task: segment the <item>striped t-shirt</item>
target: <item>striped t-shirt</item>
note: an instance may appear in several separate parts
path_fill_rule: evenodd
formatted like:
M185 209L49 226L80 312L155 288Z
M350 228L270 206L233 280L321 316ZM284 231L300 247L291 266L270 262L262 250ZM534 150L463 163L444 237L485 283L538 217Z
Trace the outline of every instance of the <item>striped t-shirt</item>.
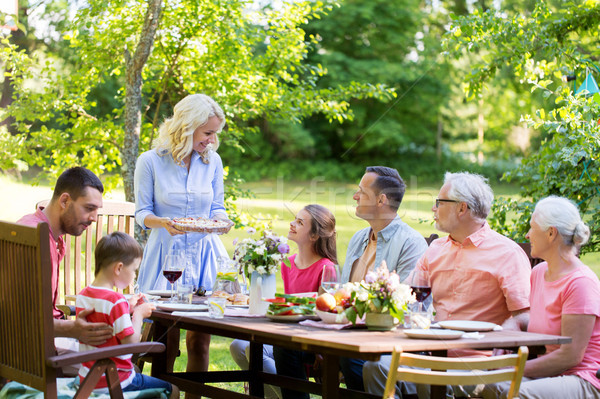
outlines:
M107 288L88 286L81 291L77 297L76 304L76 310L77 314L85 309L93 309L96 311L86 317L87 322L101 322L106 323L113 327L113 337L103 344L97 347L80 342L79 349L81 351L93 350L97 348L115 346L120 344L122 339L133 334L134 331L130 315L129 304L123 295ZM110 358L115 362L122 388L130 384L135 374L131 360L131 354ZM84 379L95 361L83 362L79 371L80 383ZM104 374L96 386L96 389L102 389L102 391L107 392L107 384Z

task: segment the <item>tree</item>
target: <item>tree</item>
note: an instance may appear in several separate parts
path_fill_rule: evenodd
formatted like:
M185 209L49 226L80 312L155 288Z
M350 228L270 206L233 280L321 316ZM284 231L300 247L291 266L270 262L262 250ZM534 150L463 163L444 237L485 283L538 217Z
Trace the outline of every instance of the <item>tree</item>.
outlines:
M229 130L225 134L225 144L243 150L239 138L258 130L252 122L264 118L275 120L300 120L318 112L339 120L353 117L348 100L355 98L390 98L394 92L381 85L354 82L333 87L316 88L316 84L326 73L321 67L306 62L306 55L312 39L306 40L300 25L326 12L332 7L319 1L283 2L280 8L267 7L252 9L242 0L201 0L165 1L158 21L161 1L121 0L89 0L62 35L77 56L76 64L59 69L56 60L48 61L38 70L40 59L19 50L5 40L0 54L6 71L10 71L16 88L13 104L4 109L4 115L15 116L15 126L22 134L11 138L4 134L0 141L10 157L3 160L3 167L15 166L16 160L45 167L53 174L74 163L85 165L99 174L105 173L105 181L110 188L123 180L127 199L133 201L132 176L138 152L149 149L158 125L172 110L172 106L189 93L203 92L212 96L222 105L227 117ZM110 82L119 84L115 95L117 106L109 112L100 112L95 89ZM27 84L35 79L42 83L33 87ZM156 34L151 33L157 21Z
M455 19L446 41L448 53L460 57L465 51L486 53L485 59L474 67L467 79L467 90L470 95L476 95L501 67L510 66L517 76L531 85L532 91L541 90L546 98L553 101L554 106L549 113L542 107L532 115L525 115L522 119L528 126L542 130L545 137L538 151L525 158L518 169L504 175L505 180L521 183L522 201L501 199L496 202L491 223L499 231L519 241L524 240L534 203L543 197L554 194L570 198L577 203L592 232L590 243L582 249L586 253L600 250L600 192L597 187L600 176L599 154L600 148L600 129L597 121L600 116L600 95L589 96L585 93L573 94L572 88L561 79L577 72L585 74L586 67L600 56L596 44L600 23L600 4L596 1L558 3L558 7L551 2L537 1L531 14L521 10L512 15L494 9Z

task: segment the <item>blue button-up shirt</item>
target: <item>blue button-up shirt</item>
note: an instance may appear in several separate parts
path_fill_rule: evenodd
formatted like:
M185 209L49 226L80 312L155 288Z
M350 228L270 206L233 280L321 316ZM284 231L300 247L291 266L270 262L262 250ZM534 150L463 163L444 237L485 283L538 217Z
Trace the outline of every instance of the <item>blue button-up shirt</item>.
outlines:
M377 234L377 242L375 262L374 267L377 268L384 259L390 271L395 271L403 282L414 268L417 262L428 247L424 237L418 232L403 222L399 216L396 216L394 220ZM342 283L348 282L351 274L352 267L355 261L362 256L367 246L372 230L370 226L354 234L349 243L346 256L345 264L341 273Z

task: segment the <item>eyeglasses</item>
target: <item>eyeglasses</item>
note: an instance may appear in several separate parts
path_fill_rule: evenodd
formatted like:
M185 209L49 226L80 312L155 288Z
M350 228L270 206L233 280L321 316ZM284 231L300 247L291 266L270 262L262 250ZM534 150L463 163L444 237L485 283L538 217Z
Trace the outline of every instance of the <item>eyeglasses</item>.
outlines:
M442 202L456 203L460 203L462 201L448 199L444 199L436 198L435 201L435 207L438 208L439 208L439 204Z

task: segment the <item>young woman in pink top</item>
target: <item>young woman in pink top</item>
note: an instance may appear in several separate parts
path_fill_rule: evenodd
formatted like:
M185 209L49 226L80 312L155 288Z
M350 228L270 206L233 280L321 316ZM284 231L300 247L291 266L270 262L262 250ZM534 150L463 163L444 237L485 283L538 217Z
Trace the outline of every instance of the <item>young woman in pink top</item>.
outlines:
M522 314L512 320L514 326L532 332L572 337L572 344L548 345L545 354L527 361L519 398L600 398L600 380L595 376L600 366L600 282L597 277L577 256L580 247L589 240L590 230L582 220L574 203L567 199L552 196L538 202L531 219L527 237L531 243L531 256L546 260L533 269L531 279L530 315ZM505 394L509 384L498 384L489 388L483 397L496 397Z
M335 217L327 208L316 204L312 204L304 207L290 224L290 229L288 233L288 239L296 243L298 247L298 253L289 257L291 266L289 267L282 263L281 270L285 294L292 294L319 291L324 266L337 264ZM230 353L241 369L248 369L247 349L249 345L248 341L234 340L230 347ZM273 347L269 345L263 345L263 368L265 372L276 373L275 362L273 356ZM280 394L279 389L265 385L265 398L277 398Z

